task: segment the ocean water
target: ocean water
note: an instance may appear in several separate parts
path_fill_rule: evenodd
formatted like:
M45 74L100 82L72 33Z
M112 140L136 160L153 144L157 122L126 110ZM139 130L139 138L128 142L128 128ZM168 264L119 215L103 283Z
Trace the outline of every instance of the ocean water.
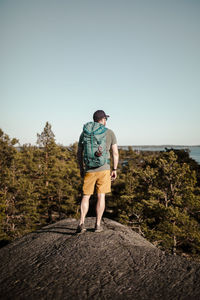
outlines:
M168 149L174 148L172 149L185 149L189 150L189 154L191 158L195 160L199 165L200 163L200 146L182 146L166 145L162 145L160 146L132 146L133 151L134 150L149 151L164 151L166 147ZM127 149L128 147L129 146L124 146L121 148Z

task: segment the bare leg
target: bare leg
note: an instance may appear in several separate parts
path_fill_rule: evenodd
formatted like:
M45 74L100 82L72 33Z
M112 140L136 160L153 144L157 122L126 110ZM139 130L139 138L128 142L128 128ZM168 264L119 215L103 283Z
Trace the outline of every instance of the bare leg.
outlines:
M96 215L97 213L96 224L99 225L100 225L103 213L104 213L105 207L105 193L98 193L98 198L96 208Z
M81 203L81 213L80 224L84 224L85 218L87 214L89 206L89 203L90 195L83 195L83 197Z

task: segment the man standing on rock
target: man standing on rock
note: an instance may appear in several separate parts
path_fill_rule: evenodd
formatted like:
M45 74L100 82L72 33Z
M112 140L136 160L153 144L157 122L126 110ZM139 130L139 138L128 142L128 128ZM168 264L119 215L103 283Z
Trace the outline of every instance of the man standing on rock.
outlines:
M89 200L94 191L95 185L97 192L97 199L95 232L100 232L103 230L101 226L101 221L105 208L105 194L111 192L111 181L114 181L117 177L117 169L119 157L116 137L113 131L107 128L106 127L106 122L109 116L102 110L97 110L93 115L94 122L88 122L83 127L83 132L81 133L78 145L78 151L77 155L81 177L84 178L83 187L83 195L81 203L81 216L79 224L77 228L77 233L82 233L86 231L84 224L85 218L89 208ZM113 170L110 172L110 149L112 149L113 163Z

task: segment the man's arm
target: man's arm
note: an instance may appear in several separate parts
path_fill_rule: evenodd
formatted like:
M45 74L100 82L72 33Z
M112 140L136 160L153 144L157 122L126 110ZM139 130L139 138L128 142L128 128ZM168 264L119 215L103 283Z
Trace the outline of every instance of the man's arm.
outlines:
M112 145L112 149L113 161L113 169L115 170L112 170L111 175L111 179L114 180L117 178L117 169L119 158L119 154L117 144L113 144L115 145Z
M83 145L81 141L82 135L79 140L78 147L77 156L78 164L80 169L80 173L81 177L84 177L84 171L83 156Z

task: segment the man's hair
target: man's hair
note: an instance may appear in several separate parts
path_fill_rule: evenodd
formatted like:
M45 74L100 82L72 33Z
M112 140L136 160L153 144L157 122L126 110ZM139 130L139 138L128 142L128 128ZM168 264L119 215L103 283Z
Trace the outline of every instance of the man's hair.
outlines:
M98 110L94 112L96 113L93 114L93 118L94 122L97 122L104 118L106 118L106 120L109 116L110 115L106 115L106 113L102 110Z

